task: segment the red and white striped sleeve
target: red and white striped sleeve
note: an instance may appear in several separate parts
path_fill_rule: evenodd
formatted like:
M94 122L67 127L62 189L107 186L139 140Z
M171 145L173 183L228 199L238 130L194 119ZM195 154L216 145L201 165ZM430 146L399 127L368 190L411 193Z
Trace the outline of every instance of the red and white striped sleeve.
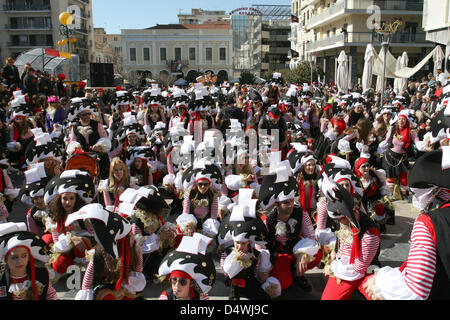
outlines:
M226 271L223 271L223 267L225 260L227 256L226 252L224 250L221 255L220 262L220 266L225 276L226 276L228 275L224 272Z
M132 225L132 234L135 235L142 235L142 231L139 226L137 226L134 222Z
M326 224L328 217L327 206L325 198L321 197L318 204L317 209L317 225L316 229L319 230L323 230L326 228Z
M138 272L142 273L143 271L143 256L142 252L138 246L135 246L135 250L138 258L137 265L135 267L135 271Z
M163 291L159 297L158 300L168 300L168 297L166 291Z
M190 213L190 196L191 188L190 188L184 193L183 208L183 213Z
M315 240L315 234L313 225L311 219L309 215L306 211L302 211L303 213L302 223L301 230L303 237L305 237L310 238Z
M56 231L51 231L52 238L53 242L54 243L58 242L59 237L61 234L60 232Z
M216 219L217 219L218 215L218 198L219 197L215 196L211 205L211 210L210 214L211 218Z
M437 257L436 246L433 238L432 233L422 220L428 218L428 216L422 215L415 221L411 236L411 245L404 272L404 279L407 287L417 295L424 299L427 299L430 293L436 271L436 261Z
M55 289L53 287L50 280L48 286L46 298L46 300L58 300L57 293Z
M372 261L375 256L379 246L380 242L380 238L378 234L374 234L366 231L361 240L361 250L360 257L355 260L354 265L355 271L365 274Z
M93 284L94 272L94 263L93 261L89 261L88 266L87 266L83 280L82 287L81 289L84 290L92 289Z

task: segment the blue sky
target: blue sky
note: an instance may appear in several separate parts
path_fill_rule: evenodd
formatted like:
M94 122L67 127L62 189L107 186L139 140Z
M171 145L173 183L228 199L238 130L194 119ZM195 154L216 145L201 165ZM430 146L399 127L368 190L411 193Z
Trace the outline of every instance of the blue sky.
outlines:
M225 1L211 0L132 0L125 1L120 0L92 0L93 16L94 27L105 28L107 33L120 33L120 29L138 29L150 27L157 24L178 23L177 15L181 12L184 13L190 13L192 8L200 8L206 10L224 10L228 13L236 8L249 7L254 4L259 5L275 5L279 4L286 5L290 5L291 0L229 0Z

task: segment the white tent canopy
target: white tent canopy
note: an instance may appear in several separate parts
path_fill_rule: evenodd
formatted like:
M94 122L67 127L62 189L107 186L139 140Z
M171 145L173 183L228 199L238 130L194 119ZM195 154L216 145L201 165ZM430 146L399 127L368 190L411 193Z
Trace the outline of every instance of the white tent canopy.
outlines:
M383 79L383 70L385 71L385 78L403 79L405 81L401 83L407 83L407 79L411 77L421 69L429 60L433 58L435 66L439 67L442 63L443 58L442 49L440 46L435 47L427 56L414 67L407 67L408 62L407 57L403 57L403 65L397 64L397 59L388 51L386 55L386 68L384 69L384 50L381 48L379 55L373 47L370 43L366 50L366 56L370 55L374 57L372 64L372 74L378 76L376 92L381 91ZM369 65L370 61L365 59L365 63ZM370 69L370 66L366 67ZM365 65L364 69L366 69Z
M375 52L372 44L368 44L366 50L364 59L365 63L364 64L364 68L362 78L362 85L363 91L365 91L371 88L372 83L373 69L373 64L374 60L376 57L376 52Z
M407 78L395 78L394 83L394 91L399 95L404 91L407 89ZM409 60L406 52L403 52L402 56L399 56L397 61L396 70L397 71L402 69L409 66L408 65Z
M342 50L337 60L338 64L336 78L336 84L339 91L342 92L347 93L349 87L348 83L349 81L348 76L349 78L349 73L347 55L346 55L344 50Z

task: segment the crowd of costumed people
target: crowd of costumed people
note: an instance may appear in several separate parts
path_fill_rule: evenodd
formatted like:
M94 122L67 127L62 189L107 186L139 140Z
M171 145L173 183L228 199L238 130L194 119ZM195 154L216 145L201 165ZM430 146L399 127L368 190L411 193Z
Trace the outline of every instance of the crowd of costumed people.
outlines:
M326 280L321 300L348 300L356 290L371 300L407 300L448 299L450 295L450 207L450 153L449 149L450 85L444 77L411 81L405 92L365 90L357 86L346 92L339 92L333 83L287 83L277 71L264 84L212 83L201 80L184 86L164 86L155 82L143 87L96 89L87 87L85 82L67 86L64 74L50 75L27 66L22 75L10 63L3 69L0 89L0 264L0 299L57 299L55 284L65 279L71 266L78 266L83 272L82 284L75 300L129 300L151 298L166 300L206 300L217 279L223 280L231 299L283 299L283 293L293 285L306 292L313 290L307 270L321 269ZM379 258L383 235L397 223L394 202L405 199L420 212L412 228L409 255L400 268L381 266ZM14 212L23 222L11 221L15 201L28 205L28 211ZM145 287L166 284L160 295L152 297L144 294Z

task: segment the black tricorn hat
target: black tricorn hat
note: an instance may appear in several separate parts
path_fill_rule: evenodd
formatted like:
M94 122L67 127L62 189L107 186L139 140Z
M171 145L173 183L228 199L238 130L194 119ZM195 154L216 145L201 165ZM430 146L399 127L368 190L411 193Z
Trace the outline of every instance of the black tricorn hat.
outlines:
M442 168L443 152L442 150L434 150L426 153L419 158L415 163L410 171L408 177L408 181L409 187L422 189L431 187L436 186L444 188L450 188L450 168L444 169Z
M342 217L347 217L350 221L353 226L359 230L361 229L359 223L356 219L353 209L354 209L354 200L350 193L344 187L337 183L333 181L324 173L323 175L322 190L326 198L328 215L333 219L338 219Z
M156 209L167 209L171 208L169 206L164 199L161 193L157 187L152 185L148 185L150 186L146 186L143 188L150 189L150 192L147 197L143 197L139 199L136 204L136 208L147 211L153 211Z
M443 108L438 114L436 117L434 117L430 124L431 134L432 132L432 137L437 137L439 134L441 130L447 131L448 133L450 126L450 116L446 116L444 113L446 108Z
M118 214L105 210L101 204L97 203L94 203L83 206L79 211L70 214L64 225L68 226L77 220L84 220L88 219L92 225L96 241L103 247L105 251L115 258L119 258L120 254L117 247L117 241L118 241L126 237L131 231L131 225L129 221Z

